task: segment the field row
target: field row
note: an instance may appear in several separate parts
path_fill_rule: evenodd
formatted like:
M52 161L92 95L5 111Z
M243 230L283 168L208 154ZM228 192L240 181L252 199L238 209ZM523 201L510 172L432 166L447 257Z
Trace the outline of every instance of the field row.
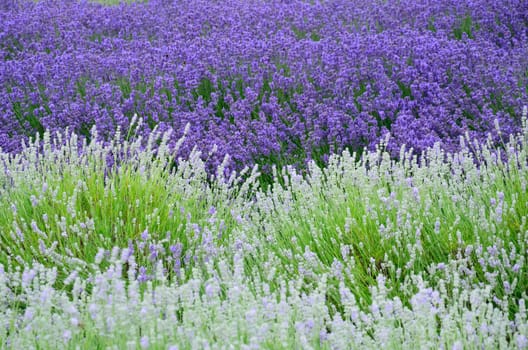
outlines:
M197 150L184 161L165 147L169 136L151 136L150 146L159 141L158 150L143 149L140 142L93 142L78 149L78 138L53 142L46 133L42 148L34 144L15 157L2 152L0 176L0 246L5 254L0 254L0 325L0 344L12 348L107 348L167 348L170 344L182 348L367 348L436 349L527 348L528 237L528 127L524 115L524 131L504 145L509 154L502 156L488 146L466 141L459 153L446 155L438 146L429 150L421 161L404 151L399 162L391 160L383 145L357 162L354 155L332 156L326 169L309 164L309 173L303 177L292 166L279 171L268 189L260 188L258 168L225 178L222 165L211 178ZM108 166L108 159L118 155L120 166Z
M91 127L96 125L102 138L111 139L117 127L127 131L134 113L145 119L141 134L145 139L153 128L176 130L173 146L185 125L191 122L191 129L182 150L187 156L195 145L206 154L215 146L219 150L207 163L212 172L227 153L232 157L231 170L259 163L266 172L273 165L295 164L302 168L311 158L323 165L333 152L373 150L389 131L392 136L388 148L396 158L403 143L419 152L439 141L447 151L455 151L465 133L483 142L490 131L499 144L495 123L499 124L505 135L520 131L521 108L528 98L528 4L520 0L501 1L481 0L462 3L453 0L431 1L333 1L329 3L297 1L155 1L115 6L104 6L91 2L51 1L8 3L0 14L0 147L9 152L20 150L21 141L47 130L63 130L67 127L84 137L89 137Z

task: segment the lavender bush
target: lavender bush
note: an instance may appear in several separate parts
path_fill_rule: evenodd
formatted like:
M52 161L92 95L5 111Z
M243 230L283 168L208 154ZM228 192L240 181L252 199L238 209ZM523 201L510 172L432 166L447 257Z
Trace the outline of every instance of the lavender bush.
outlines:
M53 141L46 132L43 144L33 143L17 155L2 153L0 210L1 246L4 254L0 255L0 342L6 348L64 348L68 347L161 348L435 348L453 349L510 348L525 349L528 345L527 295L528 129L525 112L523 133L510 136L506 161L488 144L461 139L461 152L445 153L437 143L420 162L403 148L400 162L392 161L383 142L376 152L368 152L359 163L348 151L331 157L325 169L311 162L305 179L291 166L284 170L283 185L276 182L267 190L259 189L257 167L243 179L242 174L223 177L226 160L217 170L217 176L210 177L198 150L176 161L166 145L171 135L151 134L149 146L161 137L158 148L141 148L141 141L105 144L92 131L92 142L79 149L76 137ZM124 154L120 167L108 168L107 155Z
M521 110L528 94L528 2L523 0L425 1L183 1L159 0L121 2L5 0L0 3L0 349L89 348L140 349L296 349L528 349L528 287L528 132L527 109Z
M485 140L489 132L495 133L494 122L498 121L505 136L519 131L521 106L528 96L528 3L522 0L428 1L343 1L317 2L295 1L175 1L159 0L114 6L104 6L92 2L56 1L5 1L0 16L0 146L7 151L19 151L21 141L47 130L62 130L66 127L83 137L89 137L91 126L96 125L102 138L111 139L117 127L126 130L134 113L144 118L144 138L156 126L162 130L176 130L172 143L177 140L184 125L191 122L191 129L181 151L188 155L194 145L207 154L215 144L219 151L207 163L212 172L227 153L233 158L230 168L241 170L246 165L298 164L302 167L309 158L325 163L330 153L374 148L388 131L393 135L387 149L396 157L403 143L418 153L439 141L447 151L457 150L459 137L469 132L471 138Z

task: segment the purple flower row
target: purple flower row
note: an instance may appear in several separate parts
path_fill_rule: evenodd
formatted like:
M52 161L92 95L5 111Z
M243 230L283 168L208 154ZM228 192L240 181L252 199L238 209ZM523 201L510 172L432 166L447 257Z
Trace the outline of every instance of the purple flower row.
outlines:
M528 96L528 2L521 0L427 1L405 0L397 2L354 0L338 0L321 3L301 1L180 1L152 0L147 3L106 7L88 1L6 1L0 8L0 147L16 153L23 140L45 130L62 130L66 128L88 137L95 124L103 137L113 135L117 127L128 131L134 113L144 119L141 135L146 136L156 125L160 130L175 129L174 142L180 137L187 122L192 126L182 150L188 153L195 144L207 154L216 144L218 151L208 159L211 166L219 164L228 152L237 167L254 163L303 162L308 159L324 160L328 153L374 147L388 131L392 136L388 147L396 156L402 144L420 151L440 141L447 150L456 150L460 136L467 132L471 137L482 139L491 131L499 142L495 127L497 121L504 136L519 130L521 109Z

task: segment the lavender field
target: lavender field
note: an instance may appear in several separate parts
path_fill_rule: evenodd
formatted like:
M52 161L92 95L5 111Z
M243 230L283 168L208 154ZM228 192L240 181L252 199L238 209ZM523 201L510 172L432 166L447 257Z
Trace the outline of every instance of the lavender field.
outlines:
M528 349L528 120L528 0L400 0L258 1L152 0L144 1L2 0L0 10L0 349Z

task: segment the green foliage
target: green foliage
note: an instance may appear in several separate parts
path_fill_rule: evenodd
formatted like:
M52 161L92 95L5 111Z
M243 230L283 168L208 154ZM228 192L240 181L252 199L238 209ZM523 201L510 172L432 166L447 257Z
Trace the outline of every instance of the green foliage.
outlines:
M192 152L187 159L178 159L178 149L168 150L169 135L152 135L144 148L140 142L123 140L119 132L110 144L98 143L96 132L80 147L76 135L67 140L51 140L47 132L17 156L0 153L0 248L0 298L2 302L0 340L10 337L25 342L31 337L17 330L17 323L26 321L37 307L35 333L43 327L60 335L76 318L72 342L96 348L111 345L134 347L148 334L154 347L170 342L155 336L163 333L173 341L192 333L192 337L180 341L189 349L200 345L192 342L197 331L208 342L216 343L220 338L247 344L250 340L252 314L273 330L266 338L272 348L296 348L303 344L320 344L321 330L337 336L338 329L355 317L354 330L372 342L377 342L376 331L411 332L407 338L391 337L394 345L424 335L422 345L467 329L459 324L468 315L480 315L471 322L495 322L510 329L504 338L513 337L510 321L517 320L524 325L525 310L519 300L526 300L527 281L528 211L528 126L525 113L523 117L524 132L503 145L506 155L491 147L492 140L476 149L468 138L458 154L446 154L438 148L427 150L420 159L403 149L397 162L385 150L386 140L373 153L332 155L324 167L312 162L302 172L289 165L275 170L270 178L262 178L256 168L225 179L222 164L214 177L207 174L199 152ZM171 248L179 243L182 257L178 272L174 270ZM305 322L312 322L315 332L300 339L298 331ZM26 280L29 269L36 269L49 277L39 277L30 285ZM204 98L217 87L205 81L197 91ZM143 267L151 281L138 281L137 267ZM275 309L257 310L255 305L277 302ZM382 306L400 305L400 311L386 314ZM43 348L59 346L49 338L43 337ZM120 326L113 330L108 324L110 315ZM262 161L277 165L283 160L272 157ZM66 323L49 324L49 319L66 318ZM152 259L152 249L163 255L163 260ZM427 299L437 291L441 302ZM99 318L94 316L93 305L102 310ZM178 335L170 330L190 327ZM122 258L126 247L133 258ZM314 149L315 156L331 151ZM462 335L441 340L451 343ZM99 295L109 292L112 302ZM281 309L272 318L263 315ZM75 284L67 280L75 272Z
M478 30L479 28L478 24L474 24L471 16L469 15L468 15L462 19L460 24L458 27L454 28L453 33L454 37L458 40L462 40L463 34L466 34L469 39L474 39L474 35L473 30Z

